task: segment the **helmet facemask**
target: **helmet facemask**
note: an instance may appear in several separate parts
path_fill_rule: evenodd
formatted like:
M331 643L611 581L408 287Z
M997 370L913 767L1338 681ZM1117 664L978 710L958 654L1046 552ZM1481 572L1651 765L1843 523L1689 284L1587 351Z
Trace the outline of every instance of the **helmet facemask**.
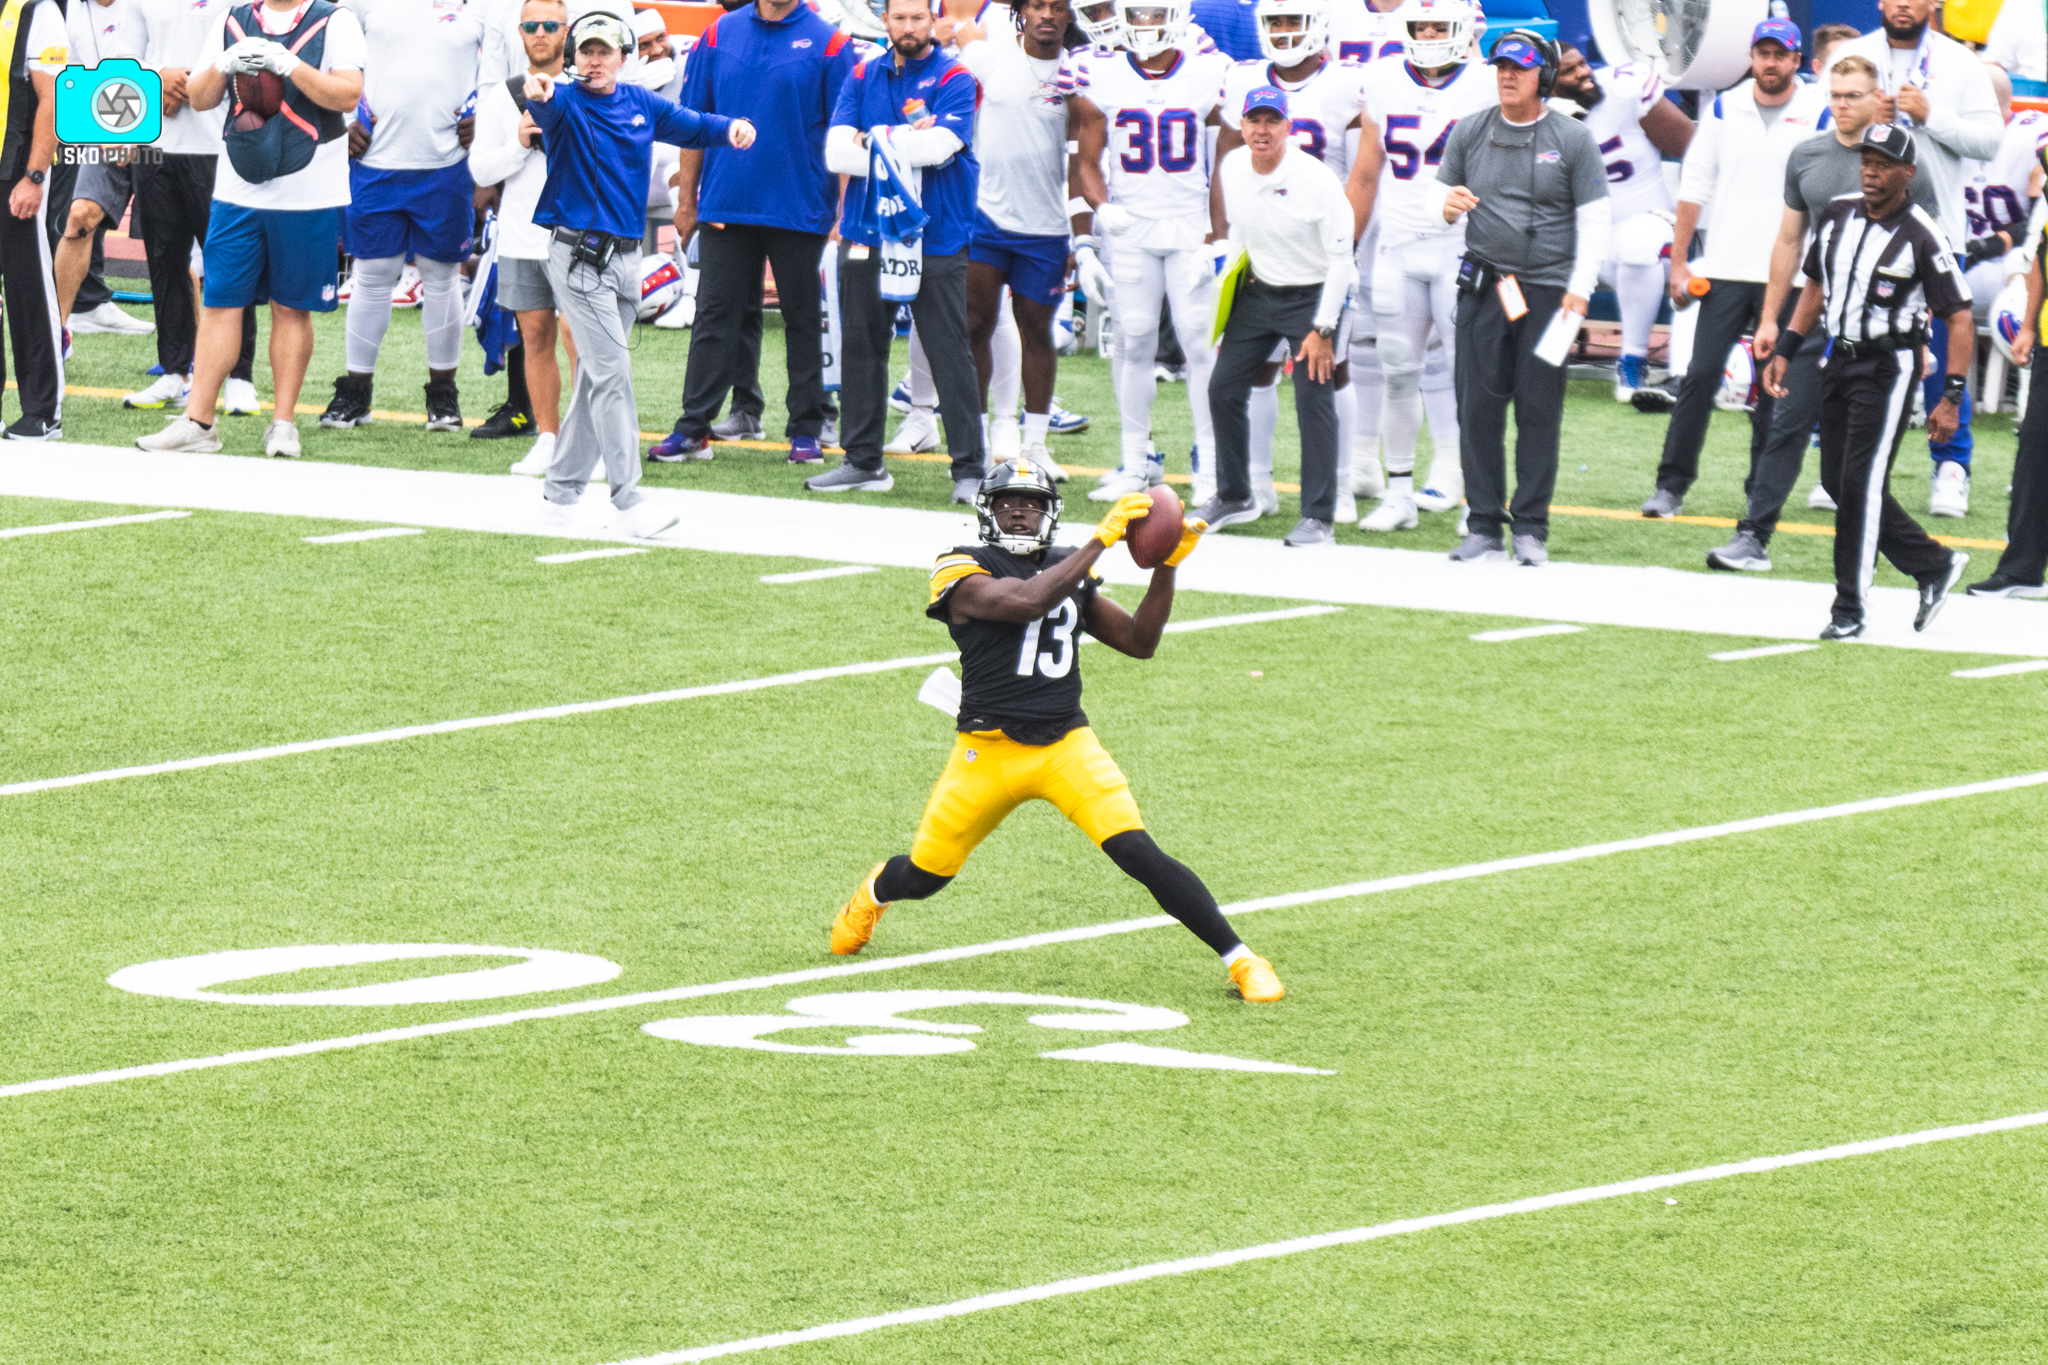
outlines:
M1290 68L1311 59L1326 50L1329 36L1329 14L1324 0L1259 0L1254 15L1261 52L1275 67Z
M1408 0L1395 13L1406 58L1418 70L1436 70L1465 61L1470 54L1474 29L1474 15L1471 7L1460 0ZM1418 37L1414 30L1425 24L1442 26L1440 36Z
M1121 40L1118 0L1094 0L1094 3L1077 4L1073 10L1075 23L1094 46L1106 49L1114 48Z
M1120 42L1139 60L1146 60L1179 45L1184 37L1189 18L1189 0L1118 0L1117 12Z
M1052 545L1063 504L1051 479L1035 466L1020 460L1000 463L981 483L974 502L982 541L1018 555L1035 555ZM1041 504L1043 510L1036 532L1016 533L1005 530L998 520L994 504L999 497L1026 495Z

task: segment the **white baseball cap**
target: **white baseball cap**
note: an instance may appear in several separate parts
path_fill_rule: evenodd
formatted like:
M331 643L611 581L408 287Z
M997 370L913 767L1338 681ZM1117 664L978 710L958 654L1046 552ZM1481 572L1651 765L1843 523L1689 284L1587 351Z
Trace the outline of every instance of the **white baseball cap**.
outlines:
M572 23L569 32L569 46L571 51L580 51L585 43L594 40L602 42L616 51L629 52L635 47L635 41L625 25L617 16L605 11L597 11L585 15Z

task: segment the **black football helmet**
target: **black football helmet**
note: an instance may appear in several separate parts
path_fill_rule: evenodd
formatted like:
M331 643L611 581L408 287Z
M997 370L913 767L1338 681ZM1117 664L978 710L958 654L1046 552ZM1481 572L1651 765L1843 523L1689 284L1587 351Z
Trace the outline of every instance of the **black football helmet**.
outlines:
M983 542L1020 555L1036 554L1050 546L1063 508L1063 503L1051 478L1028 460L1017 458L998 462L980 484L974 503ZM993 501L1004 494L1023 494L1039 498L1047 508L1038 532L1031 536L1010 535L1002 531L993 516Z

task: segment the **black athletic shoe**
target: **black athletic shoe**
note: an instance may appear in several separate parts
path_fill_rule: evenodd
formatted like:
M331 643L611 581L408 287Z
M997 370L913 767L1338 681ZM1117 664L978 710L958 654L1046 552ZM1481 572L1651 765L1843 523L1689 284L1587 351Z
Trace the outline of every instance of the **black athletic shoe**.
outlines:
M346 374L336 379L334 397L319 419L320 427L343 429L371 424L370 407L372 392L372 382L370 378Z
M1675 407L1677 396L1673 390L1655 385L1637 388L1628 400L1637 411L1645 413L1668 413Z
M1968 555L1958 551L1952 553L1951 563L1947 570L1919 582L1919 606L1914 623L1915 632L1924 631L1940 613L1952 588L1962 575L1969 561Z
M62 439L61 423L30 415L26 415L5 429L5 439L12 441L58 441Z
M534 420L531 414L519 409L510 400L497 408L483 423L469 431L470 439L501 439L528 435L533 431Z
M1990 576L1966 589L1967 595L1991 597L2010 597L2028 599L2039 599L2048 598L2048 585L2023 583L2000 572L1994 572Z
M1864 622L1859 619L1834 619L1820 633L1819 638L1824 641L1837 641L1858 638L1864 631Z
M426 431L459 431L462 427L462 417L457 386L453 380L428 382L424 387L427 410Z

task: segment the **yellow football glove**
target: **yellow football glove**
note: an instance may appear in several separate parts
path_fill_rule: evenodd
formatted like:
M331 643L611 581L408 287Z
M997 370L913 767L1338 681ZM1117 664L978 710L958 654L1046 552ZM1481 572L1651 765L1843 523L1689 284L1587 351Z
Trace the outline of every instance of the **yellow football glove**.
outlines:
M1173 568L1178 566L1192 551L1207 528L1207 523L1198 518L1188 520L1184 525L1183 534L1177 546L1164 560L1164 567Z
M1125 536L1130 522L1148 515L1152 507L1151 497L1145 493L1132 493L1123 496L1115 503L1096 529L1095 536L1105 548L1113 546Z

